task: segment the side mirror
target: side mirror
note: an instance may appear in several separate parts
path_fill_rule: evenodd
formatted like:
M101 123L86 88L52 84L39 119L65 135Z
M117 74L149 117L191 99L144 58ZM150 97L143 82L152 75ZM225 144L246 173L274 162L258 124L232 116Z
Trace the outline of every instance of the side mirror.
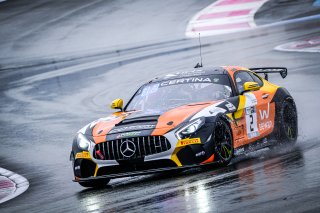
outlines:
M260 86L259 85L259 84L255 82L245 82L244 85L244 92L251 91L255 91L260 89L262 87Z
M116 99L112 101L111 106L112 109L120 109L122 112L123 108L123 100L121 99Z

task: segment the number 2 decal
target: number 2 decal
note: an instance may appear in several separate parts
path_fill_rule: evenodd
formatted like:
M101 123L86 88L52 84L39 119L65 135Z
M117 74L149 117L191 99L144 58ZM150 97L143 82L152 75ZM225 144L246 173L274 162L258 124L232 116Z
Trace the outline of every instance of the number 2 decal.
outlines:
M250 139L259 136L259 134L257 124L257 120L256 107L254 106L252 107L250 107L246 108L245 113L246 111L246 123L247 137Z

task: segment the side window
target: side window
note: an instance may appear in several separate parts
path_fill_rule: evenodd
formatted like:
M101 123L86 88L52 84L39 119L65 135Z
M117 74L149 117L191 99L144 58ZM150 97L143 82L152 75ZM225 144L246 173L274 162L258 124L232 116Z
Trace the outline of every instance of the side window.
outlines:
M252 77L254 81L254 82L258 83L258 84L261 88L263 86L263 82L258 76L253 73L250 73L250 74Z
M240 95L244 90L244 83L247 82L254 82L253 78L251 76L248 72L244 71L241 71L235 74L235 78L236 84Z

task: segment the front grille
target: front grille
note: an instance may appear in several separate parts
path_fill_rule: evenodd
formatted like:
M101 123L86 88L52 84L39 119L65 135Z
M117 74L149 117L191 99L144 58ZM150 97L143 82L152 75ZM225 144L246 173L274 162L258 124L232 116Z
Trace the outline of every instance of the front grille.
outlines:
M142 158L142 157L159 153L169 150L171 146L168 140L163 136L141 136L143 137L138 137L122 139L113 140L105 142L95 145L94 153L93 157L97 159L101 159L101 154L100 157L97 153L98 150L103 156L104 160L120 160L133 159ZM121 153L120 148L121 144L127 140L132 141L135 146L135 150L134 154L130 157L126 157Z

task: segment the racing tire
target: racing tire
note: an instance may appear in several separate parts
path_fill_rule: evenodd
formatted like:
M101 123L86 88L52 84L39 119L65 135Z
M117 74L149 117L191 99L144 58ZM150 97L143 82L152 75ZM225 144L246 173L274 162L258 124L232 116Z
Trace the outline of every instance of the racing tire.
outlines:
M103 188L107 187L107 185L110 181L110 179L100 179L102 180L97 180L86 182L79 182L79 183L82 187L91 188L97 188L95 189Z
M283 101L279 107L276 120L277 120L275 128L276 128L276 138L280 144L289 144L293 145L297 141L298 133L298 125L297 112L296 107L294 101L290 98L288 98Z
M223 119L220 118L216 123L216 125L214 131L214 139L215 143L214 152L218 162L220 166L227 166L233 158L234 152L233 140L231 127L229 126L228 122Z

